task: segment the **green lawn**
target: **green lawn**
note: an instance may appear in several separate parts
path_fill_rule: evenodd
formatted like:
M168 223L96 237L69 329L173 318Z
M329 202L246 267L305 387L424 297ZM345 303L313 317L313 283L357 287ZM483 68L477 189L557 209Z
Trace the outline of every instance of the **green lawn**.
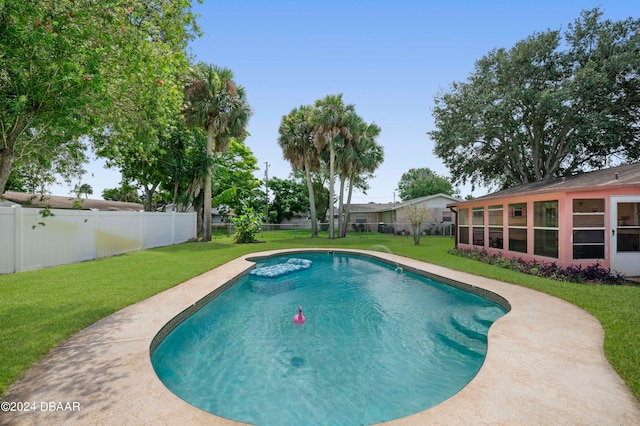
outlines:
M326 234L316 239L308 238L308 233L300 231L272 231L260 236L267 243L238 245L225 237L215 239L210 243L190 243L131 253L115 257L39 270L0 276L0 395L32 365L67 337L96 321L124 307L162 291L246 253L285 248L323 247L376 249L383 245L396 254L536 289L562 298L583 308L599 319L605 330L605 352L609 360L640 401L640 287L616 286L594 286L559 282L527 275L448 254L447 250L453 247L453 239L445 237L423 237L420 246L414 246L412 238L372 233L350 233L346 239L327 240Z

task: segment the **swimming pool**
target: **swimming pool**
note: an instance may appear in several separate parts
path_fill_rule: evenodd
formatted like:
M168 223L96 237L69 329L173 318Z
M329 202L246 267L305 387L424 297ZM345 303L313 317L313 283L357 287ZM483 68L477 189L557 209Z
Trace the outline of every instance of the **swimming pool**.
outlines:
M152 361L157 374L166 386L181 398L195 406L219 416L256 424L366 424L390 420L424 410L452 396L475 376L483 362L486 351L486 333L490 324L505 313L504 308L492 301L361 256L323 253L282 256L261 261L259 267L285 263L291 256L312 261L310 268L275 278L246 276L176 326L153 350ZM307 321L302 326L291 322L299 304L303 306Z

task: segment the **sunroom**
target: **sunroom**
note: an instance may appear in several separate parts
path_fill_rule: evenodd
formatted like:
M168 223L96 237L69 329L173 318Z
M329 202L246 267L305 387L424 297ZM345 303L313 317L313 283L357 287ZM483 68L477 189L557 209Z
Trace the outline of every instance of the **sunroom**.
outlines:
M509 258L519 258L541 262L554 262L563 267L574 265L585 266L596 263L629 276L640 276L640 163L518 186L471 200L448 204L456 213L456 248L482 250Z

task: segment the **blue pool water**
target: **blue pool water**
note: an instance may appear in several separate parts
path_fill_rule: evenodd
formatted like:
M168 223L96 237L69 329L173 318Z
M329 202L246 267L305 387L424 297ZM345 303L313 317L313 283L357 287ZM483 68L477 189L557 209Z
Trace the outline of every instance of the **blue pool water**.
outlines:
M275 278L247 275L184 321L166 336L152 354L152 363L159 378L173 393L198 408L225 418L260 425L358 425L387 421L422 411L447 399L464 387L477 373L485 359L488 327L506 310L492 301L364 257L338 254L317 253L295 255L313 262L310 268ZM302 325L292 323L298 306L302 304L307 321ZM284 256L261 262L258 266L283 263L293 256Z

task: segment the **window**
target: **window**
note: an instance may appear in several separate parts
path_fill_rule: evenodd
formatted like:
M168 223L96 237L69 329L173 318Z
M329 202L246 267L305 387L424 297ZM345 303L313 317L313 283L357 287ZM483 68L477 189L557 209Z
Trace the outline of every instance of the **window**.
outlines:
M503 249L504 244L503 229L503 205L494 205L488 207L489 243L489 247Z
M472 217L473 239L473 245L480 246L484 246L484 207L477 207L472 209Z
M605 199L573 199L573 225L572 234L573 260L586 259L605 259Z
M558 200L552 201L534 202L534 254L547 257L558 258Z
M616 240L618 252L636 252L640 251L640 203L625 202L617 204L618 215L617 219L618 223Z
M469 209L460 209L458 217L459 223L459 243L464 244L469 244Z
M508 218L509 242L508 250L516 252L527 253L527 203L518 203L516 204L509 204L508 214L509 214Z

